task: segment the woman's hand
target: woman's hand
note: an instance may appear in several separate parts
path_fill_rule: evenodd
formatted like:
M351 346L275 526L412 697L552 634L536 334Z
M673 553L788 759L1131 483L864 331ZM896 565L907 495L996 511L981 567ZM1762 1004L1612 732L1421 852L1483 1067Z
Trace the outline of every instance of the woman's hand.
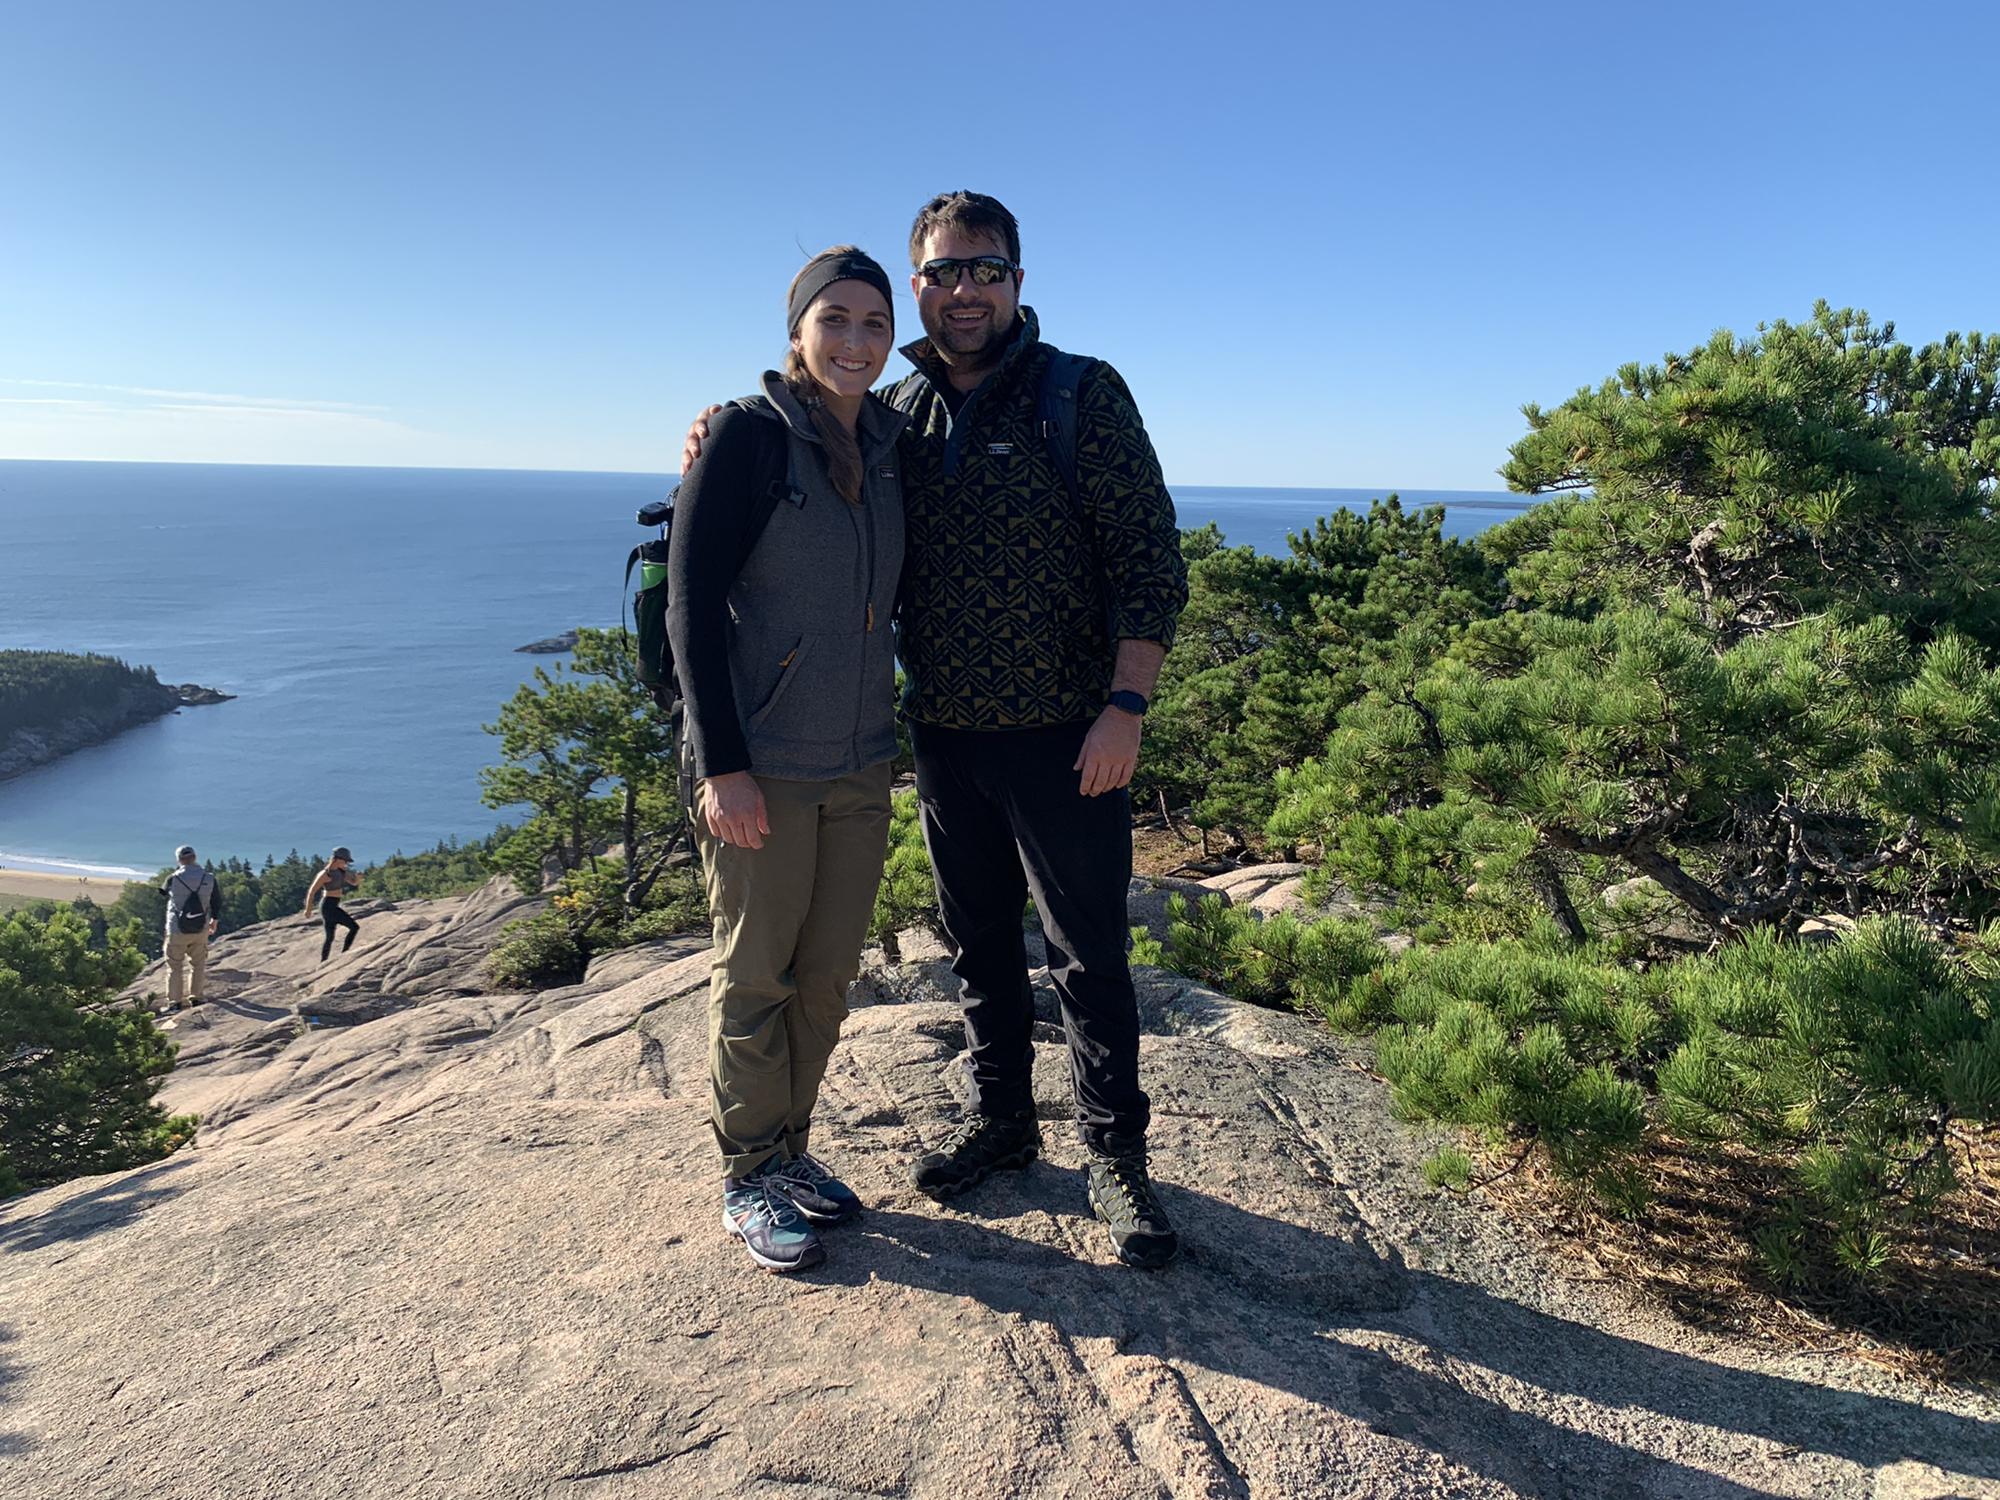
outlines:
M745 771L704 778L701 786L698 811L712 834L724 844L740 846L755 850L763 848L763 836L771 832L764 797L752 774Z

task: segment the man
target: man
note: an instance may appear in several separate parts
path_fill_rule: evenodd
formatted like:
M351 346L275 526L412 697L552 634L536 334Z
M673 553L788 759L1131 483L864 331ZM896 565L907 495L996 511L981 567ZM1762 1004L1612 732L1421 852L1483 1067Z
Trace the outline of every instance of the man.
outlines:
M179 1012L188 988L184 983L183 966L192 966L191 1008L201 1006L205 997L205 977L209 937L216 932L219 918L219 888L214 876L198 863L195 849L184 844L176 852L177 867L161 887L167 899L163 954L168 966L169 1011Z
M1020 913L1033 895L1067 1031L1079 1133L1089 1155L1089 1199L1124 1262L1153 1269L1173 1259L1179 1240L1151 1185L1145 1146L1150 1104L1139 1083L1137 1005L1126 957L1131 831L1127 786L1137 765L1143 713L1187 595L1178 531L1158 461L1124 382L1108 364L1094 363L1058 398L1076 402L1075 494L1046 430L1044 376L1053 354L1019 295L1023 280L1016 220L995 198L961 191L928 202L912 225L912 284L926 338L902 350L919 371L885 396L913 419L902 444L907 540L898 636L925 837L966 1014L968 1109L948 1139L913 1165L915 1186L942 1199L1037 1158L1041 1142L1031 1094L1033 1003Z

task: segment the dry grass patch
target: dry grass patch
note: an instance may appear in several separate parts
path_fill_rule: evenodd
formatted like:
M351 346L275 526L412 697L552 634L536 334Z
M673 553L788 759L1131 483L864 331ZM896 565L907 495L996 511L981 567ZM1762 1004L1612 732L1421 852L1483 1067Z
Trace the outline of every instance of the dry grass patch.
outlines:
M1873 1280L1861 1283L1827 1262L1807 1284L1782 1288L1765 1272L1754 1251L1754 1233L1777 1217L1789 1183L1781 1164L1740 1148L1718 1148L1655 1138L1638 1160L1653 1195L1645 1214L1631 1221L1607 1217L1573 1184L1557 1179L1540 1153L1484 1189L1514 1217L1533 1228L1561 1258L1597 1277L1641 1287L1694 1326L1804 1352L1841 1354L1919 1378L1956 1383L2000 1384L2000 1125L1959 1138L1961 1189L1914 1229L1896 1234L1894 1259Z

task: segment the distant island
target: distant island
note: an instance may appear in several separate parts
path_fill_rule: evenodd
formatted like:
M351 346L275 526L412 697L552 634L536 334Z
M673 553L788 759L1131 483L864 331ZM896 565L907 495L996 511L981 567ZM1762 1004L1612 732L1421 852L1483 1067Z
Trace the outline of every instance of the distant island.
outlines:
M136 667L104 655L0 649L0 781L10 778L185 706L198 706L226 702L234 696L194 684L162 684L151 667Z
M533 642L514 648L516 653L537 654L559 654L574 651L578 641L578 630L572 629L558 635Z

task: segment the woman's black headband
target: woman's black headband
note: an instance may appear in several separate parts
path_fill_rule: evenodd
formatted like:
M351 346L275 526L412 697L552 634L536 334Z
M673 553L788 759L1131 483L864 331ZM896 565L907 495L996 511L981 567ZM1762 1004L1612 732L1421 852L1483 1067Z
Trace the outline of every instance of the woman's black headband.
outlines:
M803 273L791 292L788 307L788 332L796 332L805 313L814 299L830 285L838 281L851 279L863 282L876 288L890 306L893 319L893 295L888 275L875 260L864 253L857 251L820 260L813 264Z

